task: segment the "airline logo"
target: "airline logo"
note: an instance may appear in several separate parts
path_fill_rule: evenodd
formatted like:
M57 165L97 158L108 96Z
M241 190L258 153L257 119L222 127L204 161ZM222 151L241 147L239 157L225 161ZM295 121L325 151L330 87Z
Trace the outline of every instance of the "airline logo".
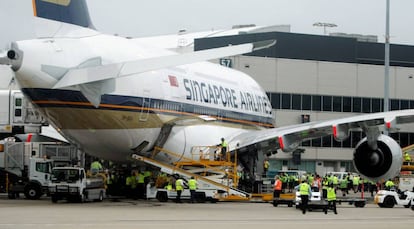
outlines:
M50 3L63 6L68 6L70 4L71 0L41 0L41 1Z
M176 77L174 76L169 75L168 77L169 77L170 86L177 87L179 87L179 85Z
M186 92L186 100L194 101L206 104L215 104L220 105L224 107L233 108L245 111L250 111L257 112L265 114L271 114L271 106L267 96L262 95L254 94L250 92L242 91L238 91L232 88L228 87L224 87L220 85L215 85L203 82L188 79L184 79L183 82Z

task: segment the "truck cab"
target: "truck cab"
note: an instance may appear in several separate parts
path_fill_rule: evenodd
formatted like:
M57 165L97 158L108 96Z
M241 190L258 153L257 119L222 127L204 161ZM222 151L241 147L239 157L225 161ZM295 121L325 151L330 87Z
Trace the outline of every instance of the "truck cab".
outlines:
M48 187L50 180L53 161L54 160L32 157L29 160L28 172L27 176L23 175L13 184L11 186L8 194L11 199L15 198L19 196L19 193L24 193L25 197L29 199L38 199L43 195L41 194L47 193Z
M89 200L102 201L105 195L104 178L99 176L88 178L84 169L80 167L57 167L52 169L52 178L49 184L49 193L50 193L52 202L55 203L59 200L64 199L69 201L84 202Z

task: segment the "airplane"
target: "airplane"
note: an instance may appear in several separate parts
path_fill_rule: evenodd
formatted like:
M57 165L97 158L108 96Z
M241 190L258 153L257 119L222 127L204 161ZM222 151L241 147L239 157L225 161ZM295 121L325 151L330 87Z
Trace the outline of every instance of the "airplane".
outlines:
M114 161L127 161L133 153L148 156L155 146L179 153L179 158L163 153L155 154L155 159L171 163L179 160L181 156L189 156L192 146L209 146L218 144L221 138L227 139L229 151L238 153L238 158L251 174L258 153L267 153L276 151L291 152L298 148L301 142L332 134L336 140L342 141L349 137L350 130L362 130L367 136L358 143L354 152L354 165L360 174L372 180L386 180L399 174L402 163L402 150L397 142L381 131L395 131L400 125L414 122L414 110L405 110L368 114L325 121L318 121L290 126L276 127L271 105L265 92L259 84L247 74L209 62L208 60L250 52L275 45L276 41L231 45L214 49L184 53L179 53L169 50L139 42L139 40L103 34L94 29L85 1L55 0L33 0L33 5L37 38L13 42L6 54L0 58L0 64L9 66L23 93L37 106L48 122L68 140L77 145L87 154Z

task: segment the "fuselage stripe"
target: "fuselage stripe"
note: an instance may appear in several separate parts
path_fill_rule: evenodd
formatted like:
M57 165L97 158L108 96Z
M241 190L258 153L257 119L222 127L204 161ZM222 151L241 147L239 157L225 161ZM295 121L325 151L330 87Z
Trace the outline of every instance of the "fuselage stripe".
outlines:
M170 113L180 115L184 115L196 117L198 118L201 114L191 113L172 110L153 108L133 106L114 105L108 104L100 104L99 107L111 108L120 109L137 110L140 111L150 111L156 113ZM58 101L34 101L32 102L40 106L44 104L51 105L55 104L56 105L65 105L80 106L84 106L90 108L94 106L91 103L87 102L78 102ZM271 124L251 121L222 117L208 115L209 117L224 121L239 123L247 124L252 125L256 125L265 127L270 128L275 127Z

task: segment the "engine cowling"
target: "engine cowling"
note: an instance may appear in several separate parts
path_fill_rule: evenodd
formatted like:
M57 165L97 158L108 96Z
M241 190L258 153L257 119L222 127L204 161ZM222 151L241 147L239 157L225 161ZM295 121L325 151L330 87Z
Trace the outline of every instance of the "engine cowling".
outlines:
M398 175L401 169L402 163L402 150L398 143L393 139L386 135L380 135L377 140L377 148L378 149L374 150L368 145L367 138L362 139L357 145L354 152L354 159L353 157L354 166L359 173L365 177L373 181L384 181L394 177Z

